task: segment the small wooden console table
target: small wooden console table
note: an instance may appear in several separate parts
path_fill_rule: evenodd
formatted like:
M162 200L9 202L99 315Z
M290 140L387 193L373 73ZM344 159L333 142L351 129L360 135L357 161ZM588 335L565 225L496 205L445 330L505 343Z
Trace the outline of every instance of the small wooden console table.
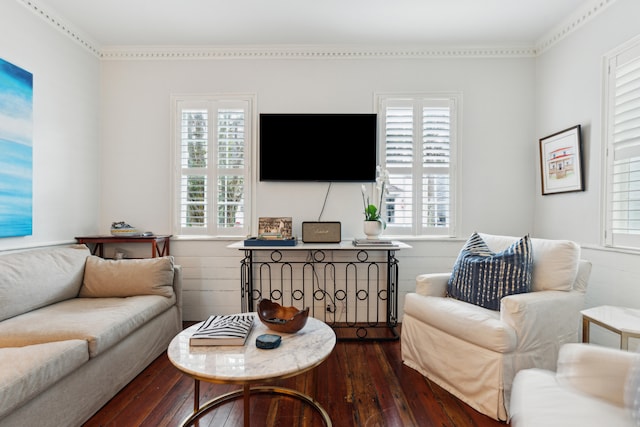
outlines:
M110 244L125 243L146 243L151 245L151 258L166 256L170 255L170 239L172 235L135 236L134 236L95 235L97 236L85 236L75 237L75 238L79 244L95 245L91 251L92 254L97 256L104 257L104 244L106 243Z

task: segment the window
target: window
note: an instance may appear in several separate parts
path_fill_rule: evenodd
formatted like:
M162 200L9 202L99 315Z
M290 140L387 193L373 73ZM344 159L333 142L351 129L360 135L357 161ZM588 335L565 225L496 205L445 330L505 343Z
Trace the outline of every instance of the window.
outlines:
M456 186L455 167L457 130L458 122L457 118L460 101L460 95L412 96L401 96L386 95L379 96L377 102L380 121L380 162L389 174L389 192L385 199L387 228L389 234L402 235L454 235L455 225L455 190Z
M173 97L172 102L174 117L175 187L174 202L174 233L185 235L206 235L229 236L248 235L250 223L251 148L253 115L252 108L254 103L253 96L227 96L195 97Z
M604 127L606 144L606 181L605 192L606 217L604 234L605 244L610 246L640 249L640 39L636 39L605 58L606 69L605 92L605 123Z

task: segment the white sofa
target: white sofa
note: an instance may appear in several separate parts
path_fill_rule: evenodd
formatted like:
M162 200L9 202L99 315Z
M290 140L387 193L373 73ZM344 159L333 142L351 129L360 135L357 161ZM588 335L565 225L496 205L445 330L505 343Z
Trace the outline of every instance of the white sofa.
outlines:
M478 411L498 420L507 420L512 379L518 370L535 367L554 370L559 349L564 343L578 342L581 318L579 311L584 307L584 298L591 267L588 261L580 260L580 248L575 242L532 238L531 242L533 263L532 270L532 292L506 296L501 299L499 312L447 296L447 283L452 273L425 274L417 276L415 292L406 294L401 332L401 350L403 362L421 373ZM520 239L516 237L479 234L493 252L500 252Z
M589 344L568 344L561 347L556 371L537 369L526 369L517 373L513 382L510 411L511 417L510 424L514 427L599 427L607 426L626 427L634 427L638 425L632 419L629 401L625 399L625 391L632 367L636 369L640 359L640 354ZM637 383L635 390L630 390L632 394L637 392Z
M173 257L136 260L105 260L91 255L86 246L75 246L30 250L0 255L0 423L1 427L24 426L79 427L167 348L170 341L182 328L181 313L181 269L173 263Z

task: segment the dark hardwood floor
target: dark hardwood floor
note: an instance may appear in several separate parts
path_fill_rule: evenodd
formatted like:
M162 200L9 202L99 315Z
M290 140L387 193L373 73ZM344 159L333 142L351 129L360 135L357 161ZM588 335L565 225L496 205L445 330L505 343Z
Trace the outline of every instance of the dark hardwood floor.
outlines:
M270 383L274 385L301 391L315 398L327 411L335 427L402 427L502 427L507 426L479 413L402 363L400 353L400 340L380 342L338 342L330 357L312 372L308 372L295 377ZM171 364L164 353L89 420L85 423L84 427L107 426L150 426L177 426L193 412L194 381L181 373ZM268 426L292 427L297 426L323 426L322 418L312 408L293 398L264 395L252 395L250 402L251 425L255 427ZM193 425L201 427L235 427L243 425L243 405L240 399L225 404L209 412ZM201 403L214 397L239 388L238 386L202 383L200 389Z

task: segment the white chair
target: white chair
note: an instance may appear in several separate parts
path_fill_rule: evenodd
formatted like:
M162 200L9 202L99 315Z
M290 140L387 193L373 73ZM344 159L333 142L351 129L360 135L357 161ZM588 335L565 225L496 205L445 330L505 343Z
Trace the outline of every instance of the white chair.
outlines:
M580 248L576 243L564 240L532 239L531 244L533 262L531 292L505 296L500 301L500 310L496 311L446 296L447 283L452 273L425 274L417 276L415 292L406 294L401 331L402 361L480 412L498 420L507 420L512 379L519 370L529 368L555 369L559 349L563 344L579 341L581 320L580 311L584 306L584 298L592 263L580 259ZM520 239L516 237L479 234L493 252L500 252Z
M512 427L600 427L605 426L626 427L638 426L632 417L631 409L638 410L637 404L639 396L637 372L640 354L591 344L572 343L563 346L560 351L556 372L540 369L526 369L518 372L513 382L510 409Z

